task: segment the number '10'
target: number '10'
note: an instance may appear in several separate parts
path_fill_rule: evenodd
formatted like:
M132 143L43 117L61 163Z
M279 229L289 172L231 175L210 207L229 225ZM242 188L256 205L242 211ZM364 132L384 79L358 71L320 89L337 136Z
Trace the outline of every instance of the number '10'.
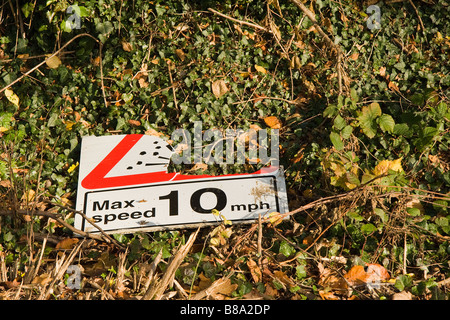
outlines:
M203 188L198 190L193 193L190 199L190 203L191 207L195 212L203 214L208 214L215 209L219 211L223 210L226 206L227 200L226 194L221 190L216 188ZM178 215L179 211L178 198L178 191L171 191L169 194L159 197L160 200L169 199L169 216L174 216ZM203 194L208 192L212 193L216 196L217 202L214 208L209 208L207 209L203 208L200 202L200 199Z

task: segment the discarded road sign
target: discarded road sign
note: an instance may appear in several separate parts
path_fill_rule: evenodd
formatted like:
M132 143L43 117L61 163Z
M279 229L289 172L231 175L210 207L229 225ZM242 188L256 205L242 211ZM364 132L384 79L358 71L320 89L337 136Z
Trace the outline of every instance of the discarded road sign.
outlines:
M177 173L168 173L167 169L173 150L162 138L146 135L132 134L128 135L104 136L100 137L90 136L83 137L82 141L76 209L83 212L93 222L108 233L123 233L199 226L205 224L215 224L221 220L210 212L216 208L227 220L238 222L250 222L267 213L273 212L288 213L286 190L283 172L278 167L270 166L251 174L234 174L218 176L200 175L185 175ZM98 229L79 215L75 215L75 227L86 232L99 233Z

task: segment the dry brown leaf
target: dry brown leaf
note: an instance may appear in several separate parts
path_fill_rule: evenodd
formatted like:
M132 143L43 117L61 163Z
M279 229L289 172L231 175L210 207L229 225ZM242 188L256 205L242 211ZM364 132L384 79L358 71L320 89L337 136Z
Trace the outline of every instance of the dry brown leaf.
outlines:
M412 296L411 292L403 291L396 293L391 297L391 300L412 300Z
M212 83L212 91L216 98L220 98L221 97L228 92L228 88L224 80L218 80Z
M247 261L247 265L250 271L252 277L255 283L261 282L262 278L262 274L261 270L258 266L256 262L253 260L251 259Z
M281 33L278 27L272 19L271 19L269 23L270 29L277 39L279 42L281 39Z
M319 294L322 299L325 300L339 300L341 299L332 292L334 291L331 291L319 290Z
M274 116L270 116L265 118L264 117L264 121L270 128L275 129L280 129L281 127L281 123L278 119L278 118Z
M32 284L38 284L44 286L51 282L52 280L51 275L47 273L44 273L38 276L33 279Z
M24 193L21 198L21 201L27 202L31 202L34 199L35 195L35 191L31 189L29 189L28 192L24 192Z
M398 92L400 91L398 87L394 82L390 81L389 80L388 87L388 88L394 91Z
M337 290L346 290L348 287L346 280L341 277L336 276L329 268L325 268L322 263L318 263L319 275L319 279L318 284L326 288L329 288Z
M124 51L129 52L131 52L133 49L133 47L131 43L129 42L127 42L123 41L122 43L122 47Z
M359 55L359 54L360 53L357 52L353 53L353 54L349 56L349 60L350 59L354 61L356 61L358 59Z
M205 171L208 167L208 165L204 163L195 163L193 167L187 171L194 171L198 170Z
M128 120L128 123L133 126L136 126L137 127L141 125L141 122L137 120L130 120L132 119Z
M388 280L390 276L387 270L382 266L378 264L366 264L366 266L356 265L352 267L349 271L344 277L348 281L350 285L355 286L368 284Z
M144 78L140 78L138 81L140 88L147 88L149 84L150 83L146 82Z
M55 248L58 249L71 249L75 247L75 246L79 241L79 239L75 238L66 238L57 243Z
M178 57L181 61L184 61L185 60L186 56L183 50L181 49L176 49L175 52Z
M385 77L386 75L386 67L380 67L379 71L380 75L380 76Z
M288 277L283 271L279 270L278 270L274 272L274 275L277 280L286 285L290 286L294 285L294 284L293 280Z

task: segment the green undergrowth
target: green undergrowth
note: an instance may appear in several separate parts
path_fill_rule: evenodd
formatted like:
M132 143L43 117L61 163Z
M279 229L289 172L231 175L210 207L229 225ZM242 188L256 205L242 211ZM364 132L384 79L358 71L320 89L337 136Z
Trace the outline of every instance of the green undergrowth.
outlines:
M29 272L41 247L46 260L56 259L62 249L54 248L62 239L74 237L70 229L47 217L5 214L13 209L33 208L60 214L67 223L73 223L73 212L53 206L52 202L74 209L82 136L142 133L159 135L170 142L172 131L182 128L193 131L195 121L201 121L203 129L272 129L267 117L276 117L280 125L280 163L284 168L291 211L314 201L318 203L281 223L265 223L261 241L255 225L223 225L204 228L174 277L191 297L217 280L228 278L227 287L214 298L314 299L329 298L335 287L324 278L324 270L341 277L354 265L372 263L383 265L395 281L374 291L364 289L335 293L337 298L384 299L406 289L416 299L448 299L448 286L440 282L450 277L450 226L448 217L450 182L450 101L449 97L450 3L440 0L416 2L417 13L408 1L393 3L378 2L381 13L380 29L369 30L366 2L317 0L303 2L315 15L321 28L344 53L341 61L304 13L290 1L79 1L18 1L22 23L12 12L8 1L2 1L3 24L0 28L0 89L10 84L77 35L90 34L76 39L57 56L1 93L0 102L0 255L0 296L10 299L7 282L32 281L53 268L47 261L34 274ZM113 236L128 249L123 259L117 246L87 242L81 250L83 274L118 299L141 296L145 278L139 278L161 251L163 256L157 272L164 273L169 260L193 230L179 230ZM256 171L261 165L173 166L172 170L198 174L218 174ZM60 290L49 298L63 299L87 293ZM262 26L255 28L212 13L209 7L230 17ZM79 29L72 29L73 11L80 17ZM41 245L44 235L54 237L45 248ZM34 298L35 292L21 292L19 298ZM118 276L129 281L119 287ZM219 93L212 88L224 82ZM177 298L186 298L173 287ZM320 201L341 194L340 199ZM117 270L124 263L126 272ZM91 293L91 298L106 297Z

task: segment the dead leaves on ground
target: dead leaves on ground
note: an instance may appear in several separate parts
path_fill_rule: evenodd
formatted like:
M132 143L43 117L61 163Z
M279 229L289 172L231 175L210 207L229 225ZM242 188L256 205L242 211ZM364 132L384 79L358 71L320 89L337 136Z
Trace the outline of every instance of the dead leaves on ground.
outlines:
M323 300L336 300L347 299L352 300L357 298L352 295L353 289L362 290L366 288L371 289L375 287L380 287L382 283L386 283L391 278L389 272L384 267L379 264L368 263L364 265L355 265L346 273L337 270L324 267L322 263L318 263L319 277L318 284L323 287L319 292L319 294Z

